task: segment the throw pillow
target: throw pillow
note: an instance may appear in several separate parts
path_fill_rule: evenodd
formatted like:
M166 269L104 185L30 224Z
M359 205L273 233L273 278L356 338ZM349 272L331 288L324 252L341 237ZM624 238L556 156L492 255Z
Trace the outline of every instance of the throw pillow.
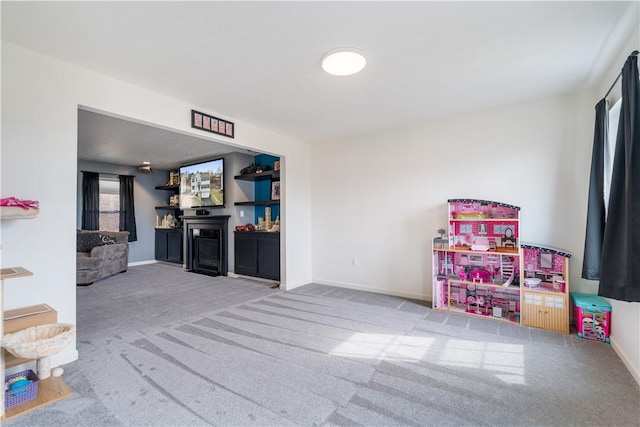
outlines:
M100 237L98 233L84 233L80 232L82 233L77 233L77 252L90 252L93 247L98 246L102 244Z
M103 234L99 234L99 236L101 243L99 244L104 245L115 244L116 242L116 237L112 236L105 235Z

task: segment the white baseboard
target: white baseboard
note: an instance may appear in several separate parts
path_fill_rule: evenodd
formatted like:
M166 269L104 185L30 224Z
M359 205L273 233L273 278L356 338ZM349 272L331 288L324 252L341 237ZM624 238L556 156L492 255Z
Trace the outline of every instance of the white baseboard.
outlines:
M339 287L357 290L359 290L389 295L407 298L425 301L431 301L432 299L431 295L414 293L402 291L376 288L352 283L335 281L320 279L314 279L312 283Z
M128 263L128 267L143 265L150 264L158 263L158 261L156 260L148 260L146 261L141 261Z
M639 367L632 364L630 359L624 352L621 347L618 346L615 340L615 337L611 337L610 345L611 345L613 349L620 358L637 383L640 385L640 372L638 371Z

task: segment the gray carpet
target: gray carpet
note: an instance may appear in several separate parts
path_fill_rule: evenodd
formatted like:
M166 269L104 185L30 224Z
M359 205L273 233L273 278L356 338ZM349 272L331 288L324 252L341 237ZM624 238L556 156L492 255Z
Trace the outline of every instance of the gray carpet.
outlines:
M418 301L319 285L308 285L287 293L256 281L205 276L184 272L178 265L154 264L129 268L128 272L77 290L79 360L66 366L65 378L76 393L72 397L12 421L6 426L336 426L521 425L640 426L640 389L609 345L494 321L433 311Z

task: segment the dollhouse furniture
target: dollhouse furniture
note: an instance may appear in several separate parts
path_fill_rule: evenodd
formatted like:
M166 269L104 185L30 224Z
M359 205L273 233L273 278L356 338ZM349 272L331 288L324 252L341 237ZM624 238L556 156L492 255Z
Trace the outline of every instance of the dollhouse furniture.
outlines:
M520 253L518 245L519 227L519 207L499 202L471 199L449 199L448 204L448 243L433 247L433 308L452 312L477 315L509 322L520 323L520 296L519 263Z
M113 274L126 271L128 266L128 252L129 250L128 241L129 231L116 232L108 231L77 230L77 239L76 284L84 286L92 284L95 281Z
M568 297L569 293L569 260L572 254L561 250L533 244L522 244L521 270L525 279L522 291L522 325L550 330L567 334L569 333L569 318L570 310Z
M440 238L435 239L432 252L433 272L433 309L489 318L565 333L569 333L569 272L568 261L571 255L567 252L538 245L520 244L520 207L499 202L471 199L449 199L448 204L448 226L449 234L448 243L443 243Z

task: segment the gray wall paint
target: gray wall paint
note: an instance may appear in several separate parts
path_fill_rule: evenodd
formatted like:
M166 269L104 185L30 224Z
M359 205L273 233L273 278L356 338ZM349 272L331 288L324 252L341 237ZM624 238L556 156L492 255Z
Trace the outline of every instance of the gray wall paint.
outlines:
M172 193L168 191L155 190L156 186L166 185L169 180L169 170L154 170L152 174L141 174L136 167L82 160L78 160L77 193L77 228L81 228L82 196L82 171L86 171L119 175L135 175L134 189L136 220L138 240L130 243L129 263L155 260L155 235L156 213L161 217L168 211L156 211L154 206L166 206ZM228 265L230 273L234 271L234 250L233 231L236 225L243 225L253 221L254 208L245 206L235 208L234 201L240 201L253 200L254 194L253 184L242 181L235 182L234 176L239 174L240 170L255 161L253 155L238 153L231 153L220 157L225 158L225 208L208 208L209 215L231 215L229 222L229 254ZM186 210L184 215L191 215L195 214L193 210ZM240 211L244 211L244 217L240 217Z
M167 205L170 192L155 190L155 186L166 185L169 180L169 171L156 170L151 174L141 174L136 167L82 160L78 160L77 193L77 228L81 228L82 196L82 171L86 171L122 175L135 175L134 185L135 211L138 241L130 243L129 262L149 261L155 259L155 231L156 215L155 206Z

